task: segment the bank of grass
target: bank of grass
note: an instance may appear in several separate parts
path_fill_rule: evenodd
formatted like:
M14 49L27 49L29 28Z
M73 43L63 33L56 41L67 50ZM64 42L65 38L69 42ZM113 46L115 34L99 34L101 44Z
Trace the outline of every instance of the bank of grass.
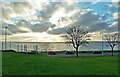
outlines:
M8 52L4 52L3 55L2 60L3 58L2 62L3 60L2 68L3 66L2 73L4 75L118 75L118 56L114 56L100 57L90 57L68 58L52 57L48 56L45 54L26 54L22 53Z

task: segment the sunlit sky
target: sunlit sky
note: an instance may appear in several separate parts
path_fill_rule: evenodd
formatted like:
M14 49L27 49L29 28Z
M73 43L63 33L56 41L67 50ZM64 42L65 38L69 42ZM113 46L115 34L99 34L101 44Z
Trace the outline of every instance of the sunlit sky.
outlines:
M1 15L0 20L0 39L1 41L4 40L4 27L7 26L7 37L8 41L30 42L62 42L64 41L64 37L66 34L65 30L71 27L77 26L82 28L88 31L91 36L91 40L94 41L100 41L101 39L101 31L103 34L108 33L113 33L118 32L118 23L120 12L119 13L120 6L118 6L118 1L120 0L109 0L105 2L102 1L104 0L87 0L62 0L61 2L57 0L25 0L20 2L17 0L0 0L0 11Z

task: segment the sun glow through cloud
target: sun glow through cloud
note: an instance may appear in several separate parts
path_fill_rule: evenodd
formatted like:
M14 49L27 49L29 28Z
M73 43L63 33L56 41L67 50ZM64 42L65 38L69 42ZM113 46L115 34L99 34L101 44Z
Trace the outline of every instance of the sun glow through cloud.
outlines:
M63 37L62 39L59 35L51 35L45 32L39 33L33 32L35 33L31 32L32 33L21 33L15 34L11 36L8 36L10 42L12 39L16 39L16 40L13 41L24 42L62 42L63 41ZM19 39L17 39L17 38L18 38Z
M25 1L11 2L4 1L1 3L0 4L2 7L1 12L2 10L2 19L0 19L2 21L1 26L3 27L8 26L8 31L10 35L8 36L10 41L37 41L42 41L47 42L45 41L53 42L64 41L64 39L59 35L64 34L66 33L63 31L71 26L81 26L81 27L86 29L87 30L92 34L97 34L97 32L102 32L111 33L116 32L116 31L118 27L118 21L119 17L118 6L115 2L119 1L117 0L111 0L111 2L98 2L102 0L98 0L91 1L85 0L81 0L82 2L81 2L78 0L72 0L68 1L68 0L61 1L57 1L53 2L50 0L26 0L26 3ZM92 37L93 39L91 40L96 41L94 40L100 41L100 35L93 35ZM87 2L83 2L86 1L89 1Z
M65 17L65 12L64 8L61 8L59 9L54 13L53 14L51 18L50 17L50 22L53 24L58 24L58 20L62 17Z

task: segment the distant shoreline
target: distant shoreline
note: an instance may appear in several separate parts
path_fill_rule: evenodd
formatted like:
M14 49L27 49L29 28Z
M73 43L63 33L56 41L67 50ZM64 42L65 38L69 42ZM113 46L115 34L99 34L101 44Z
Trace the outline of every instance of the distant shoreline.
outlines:
M94 52L90 50L88 51L77 51L82 53L85 52ZM67 50L60 50L62 51L58 50L57 52L65 52ZM103 50L103 52L111 52L111 50ZM114 52L120 52L120 48L119 50L114 50ZM102 50L95 50L93 51L98 51L102 52ZM5 50L0 50L0 52L4 51ZM12 50L12 49L11 48L11 50ZM52 50L51 49L51 51L52 51Z
M71 43L69 42L20 42L12 41L8 41L8 43ZM91 42L103 42L101 41L88 41ZM1 41L1 43L3 42L5 41ZM102 41L105 42L107 41ZM120 42L119 41L119 43L120 43Z

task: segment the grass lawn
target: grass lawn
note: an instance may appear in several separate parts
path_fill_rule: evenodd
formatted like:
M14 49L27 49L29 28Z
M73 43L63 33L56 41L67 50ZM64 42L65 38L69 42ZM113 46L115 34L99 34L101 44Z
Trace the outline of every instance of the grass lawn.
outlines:
M44 54L27 54L11 52L5 52L1 54L3 55L2 59L2 74L5 75L118 75L118 56L114 56L100 57L87 57L71 58L66 58L54 57L50 57Z

